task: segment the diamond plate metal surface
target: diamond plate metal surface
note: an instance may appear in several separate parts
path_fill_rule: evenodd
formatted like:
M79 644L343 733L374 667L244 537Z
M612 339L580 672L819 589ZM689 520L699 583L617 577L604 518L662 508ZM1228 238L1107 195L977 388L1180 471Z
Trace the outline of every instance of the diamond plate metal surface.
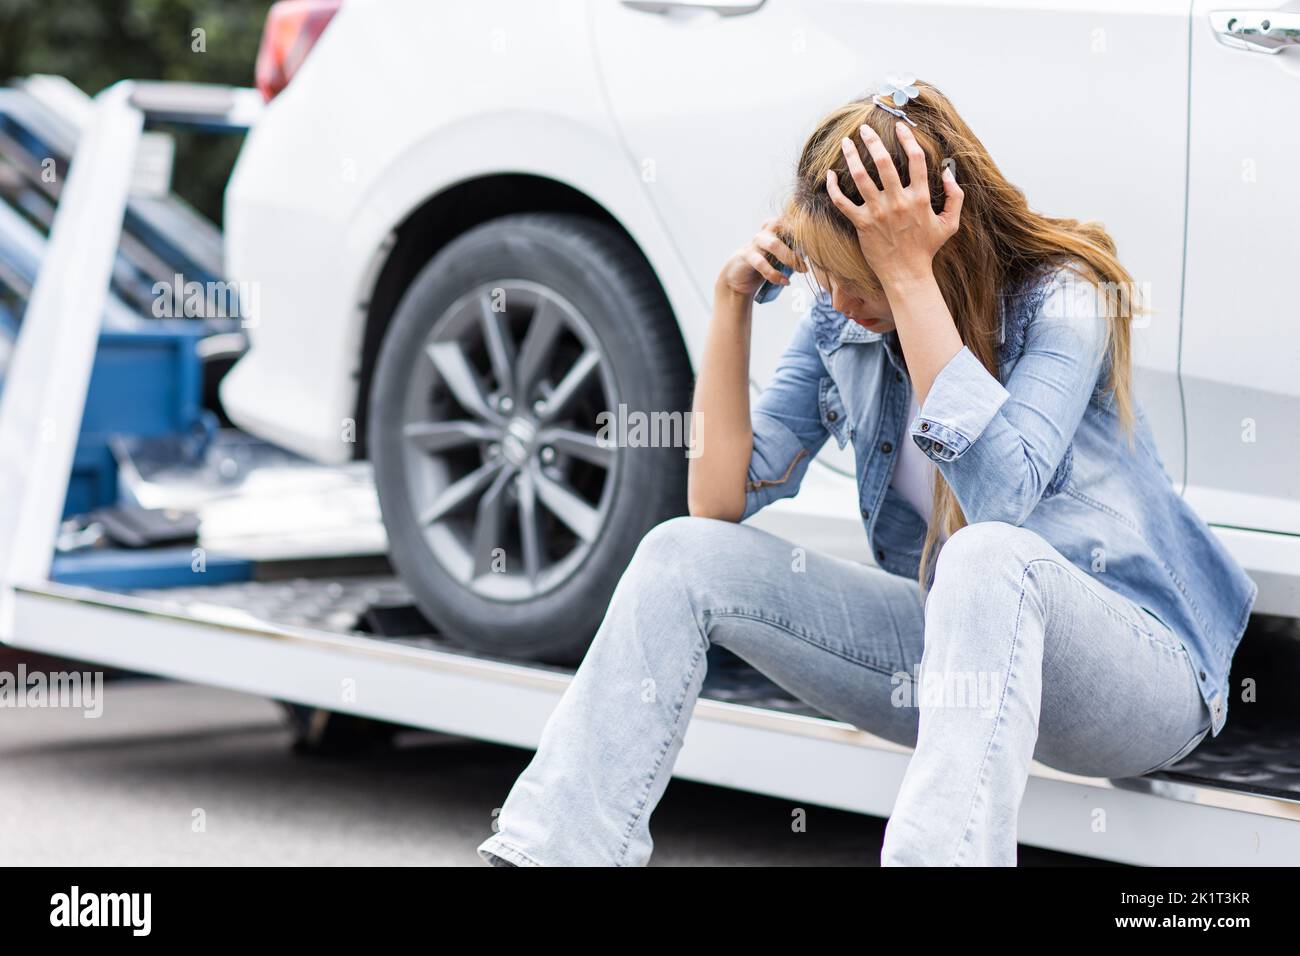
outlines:
M1208 738L1186 759L1155 777L1300 801L1300 622L1274 618L1254 619L1234 662L1232 686L1242 693L1251 687L1257 700L1242 699L1231 702L1229 723L1217 738ZM245 611L252 620L339 633L381 638L366 627L366 613L373 608L412 611L410 593L392 576L361 576L329 579L301 578L200 587L137 591L132 594L183 610L211 606ZM812 716L822 716L736 657L717 647L711 649L703 696L710 699ZM388 638L395 641L473 656L480 656L443 639L430 630L429 634Z

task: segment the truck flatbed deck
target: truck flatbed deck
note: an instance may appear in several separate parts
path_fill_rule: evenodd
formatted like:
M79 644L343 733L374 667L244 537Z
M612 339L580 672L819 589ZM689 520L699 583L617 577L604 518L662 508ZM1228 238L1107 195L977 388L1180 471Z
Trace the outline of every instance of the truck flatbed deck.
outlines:
M340 574L338 562L323 563L333 574L313 577L311 563L259 565L255 581L126 593L58 584L22 585L14 592L17 646L182 680L189 680L411 726L527 748L535 747L547 717L571 677L568 668L495 659L468 652L432 633L388 637L365 632L376 611L410 621L405 590L390 575ZM1021 840L1027 844L1121 862L1163 865L1284 864L1300 858L1300 728L1282 721L1244 715L1174 768L1148 777L1118 781L1075 777L1035 764L1022 811ZM853 811L888 816L910 751L813 711L728 654L717 654L675 771L678 777Z

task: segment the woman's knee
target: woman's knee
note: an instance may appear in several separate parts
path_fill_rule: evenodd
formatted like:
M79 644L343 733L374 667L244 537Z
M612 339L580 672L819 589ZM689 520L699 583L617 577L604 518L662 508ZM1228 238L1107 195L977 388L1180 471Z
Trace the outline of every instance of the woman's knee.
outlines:
M641 633L641 628L648 627L659 636L653 643L658 652L678 645L673 638L689 641L700 634L704 624L702 609L711 601L719 561L727 560L722 550L732 547L737 526L726 522L690 517L677 517L655 526L641 540L613 595L609 612L597 640L605 633L624 635ZM609 626L611 622L636 622L628 627Z
M988 588L996 579L999 571L1009 570L1018 578L1034 560L1051 552L1051 546L1036 532L1004 522L978 522L963 527L956 531L941 548L936 562L934 587L964 584L976 588Z
M740 527L734 523L705 518L682 516L667 520L653 527L642 539L635 552L627 573L639 579L658 582L675 581L685 586L707 579L710 567L720 561L724 561L733 550Z
M1025 593L1039 587L1038 569L1045 563L1039 560L1056 554L1050 545L1033 531L1001 522L980 522L958 529L943 546L937 560L934 579L926 601L927 643L970 640L995 645L989 634L1010 632L1011 628L1002 626L1020 613Z
M636 552L635 559L654 563L669 562L676 564L702 561L726 551L742 527L734 523L701 517L681 516L662 521L645 534Z
M999 686L1010 677L1011 661L1033 669L1043 646L1043 628L1021 626L1042 602L1035 598L1025 602L1025 593L1037 588L1036 559L1051 549L1037 533L1001 522L981 522L964 527L953 534L941 549L932 585L925 604L925 648L922 667L929 670L928 680L935 680L935 673L964 685L973 681L978 688ZM960 668L952 674L944 673L950 668Z

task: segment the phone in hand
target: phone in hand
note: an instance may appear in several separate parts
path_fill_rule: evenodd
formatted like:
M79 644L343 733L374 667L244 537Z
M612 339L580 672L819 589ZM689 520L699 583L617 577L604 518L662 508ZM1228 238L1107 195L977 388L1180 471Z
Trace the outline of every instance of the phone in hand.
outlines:
M765 279L754 295L754 302L761 304L771 302L777 298L784 287L770 280ZM777 260L768 253L767 257L773 266L788 278L793 272L793 268Z
M778 297L784 286L765 279L754 295L754 302L761 304L770 302ZM788 279L793 273L793 269L766 251L764 254L770 264ZM787 236L783 234L778 234L779 238L789 247L793 249L793 241Z

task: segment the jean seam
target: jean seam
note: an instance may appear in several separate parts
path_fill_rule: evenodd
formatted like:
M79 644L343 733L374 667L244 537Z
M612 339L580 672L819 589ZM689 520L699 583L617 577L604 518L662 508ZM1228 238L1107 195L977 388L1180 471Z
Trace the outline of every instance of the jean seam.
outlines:
M888 614L892 625L899 656L899 670L904 672L909 670L902 638L901 629L891 601L887 597L883 603Z
M1139 635L1148 643L1172 655L1186 654L1185 648L1180 642L1179 646L1172 646L1156 638L1152 632L1134 622L1088 587L1077 581L1069 568L1053 558L1035 558L1026 565L1044 564L1057 570L1070 582L1079 584L1082 592L1119 622L1127 626ZM1164 625L1175 639L1179 639L1177 634L1168 625Z
M1022 571L1015 623L1008 662L1007 678L1000 696L994 725L981 760L976 786L963 828L961 840L954 852L952 865L960 865L962 852L969 844L971 824L977 806L983 793L989 755L992 750L1002 723L1006 700L1013 679L1015 659L1019 648L1023 604L1026 591L1025 580L1034 561L1027 562Z
M668 735L660 747L650 772L646 779L645 788L632 812L624 836L623 842L616 859L615 866L623 866L630 847L631 836L645 809L650 792L663 766L664 760L673 741L682 732L681 725L686 697L709 642L705 637L696 647L682 685L680 697L674 707L675 713Z
M848 653L842 649L834 647L788 622L773 617L762 612L736 608L708 610L704 614L706 619L731 617L754 621L775 627L817 649L846 661L887 676L892 676L900 671L907 669L904 663L900 663L895 666L887 662Z
M500 838L499 834L494 834L487 842L492 843L501 850L516 855L530 866L540 868L542 865L527 853L505 840ZM510 858L494 849L487 849L488 852L508 860Z
M1085 504L1110 515L1125 524L1127 528L1140 537L1141 533L1133 521L1116 510L1083 493L1072 482L1064 489L1066 494ZM1155 555L1178 591L1188 603L1201 627L1208 633L1212 631L1200 608L1170 565L1160 555Z
M1190 754L1204 737L1208 736L1209 732L1212 727L1212 720L1208 720L1206 727L1193 733L1184 744L1169 757L1157 763L1148 769L1131 776L1142 777L1166 768L1183 759Z
M1179 646L1172 646L1158 639L1151 631L1136 625L1087 586L1081 586L1081 590L1122 623L1127 624L1146 644L1174 657L1181 658L1194 675L1195 668L1191 661L1190 655L1173 628L1161 621L1161 623L1175 640L1179 640ZM1207 726L1205 730L1198 730L1177 750L1169 757L1146 770L1132 776L1140 777L1156 771L1187 754L1180 753L1183 748L1189 748L1198 735L1204 736L1212 725L1212 719L1207 719ZM1029 563L1042 563L1055 568L1070 581L1074 582L1074 578L1069 569L1053 559L1047 558L1039 558ZM1198 693L1198 703L1204 704Z
M988 760L1001 727L1006 698L1011 688L1014 672L1014 662L1020 646L1020 631L1022 620L1024 599L1026 592L1025 581L1032 567L1037 564L1049 566L1061 572L1072 583L1083 584L1074 580L1068 569L1052 558L1035 558L1025 563L1021 576L1017 609L1006 682L1000 697L994 726L981 761L979 775L962 835L962 839L954 853L953 861L955 866L960 860L961 852L969 843L971 823L980 797L983 792ZM1086 586L1081 586L1081 590L1114 618L1142 636L1150 643L1171 654L1187 656L1185 648L1174 648L1158 640L1128 619L1119 611Z

